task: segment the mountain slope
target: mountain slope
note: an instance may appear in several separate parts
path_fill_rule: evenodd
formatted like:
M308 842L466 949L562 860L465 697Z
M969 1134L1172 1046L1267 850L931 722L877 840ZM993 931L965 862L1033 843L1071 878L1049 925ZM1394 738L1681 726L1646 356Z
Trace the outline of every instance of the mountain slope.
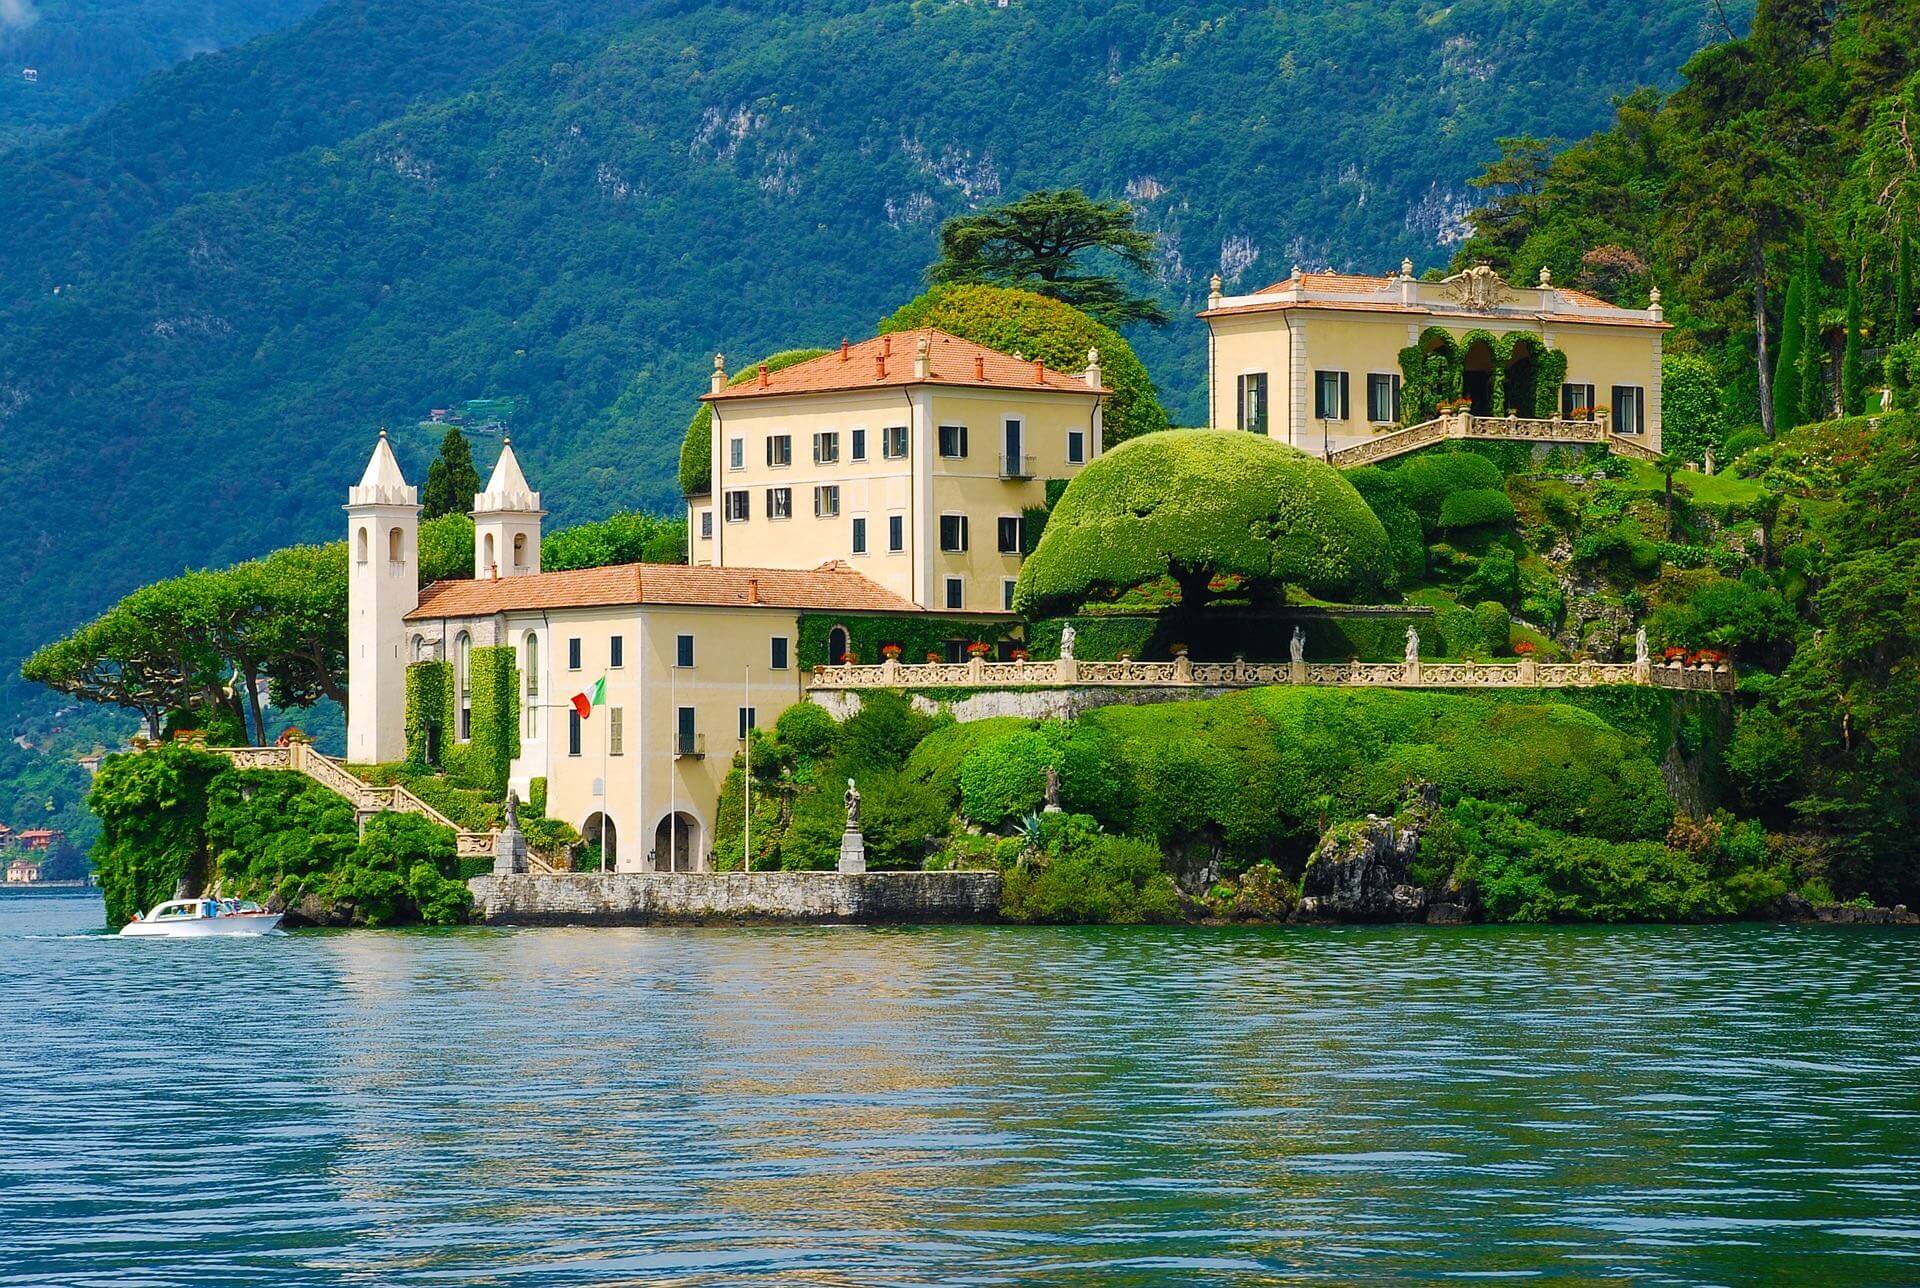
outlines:
M409 425L428 407L490 394L522 399L516 435L563 522L623 505L669 503L678 435L716 348L741 361L763 351L861 334L916 289L940 217L1041 184L1132 196L1163 239L1162 294L1184 320L1217 270L1242 286L1284 274L1293 260L1360 268L1439 260L1493 137L1522 130L1572 136L1603 123L1611 93L1664 79L1704 37L1705 0L1645 9L1619 0L1315 3L1225 15L1193 5L830 3L755 11L724 5L600 6L586 34L554 35L559 8L340 1L295 31L163 76L66 143L32 158L0 157L0 211L27 231L1 252L0 430L10 445L0 467L21 539L0 553L0 658L13 657L135 584L180 568L334 534L340 488L361 462L374 424ZM1135 338L1178 421L1198 415L1203 344L1195 323ZM513 35L519 55L493 64L437 43L449 18L477 11ZM407 466L422 471L429 443L401 431ZM414 76L442 87L425 103ZM289 104L295 85L317 105Z

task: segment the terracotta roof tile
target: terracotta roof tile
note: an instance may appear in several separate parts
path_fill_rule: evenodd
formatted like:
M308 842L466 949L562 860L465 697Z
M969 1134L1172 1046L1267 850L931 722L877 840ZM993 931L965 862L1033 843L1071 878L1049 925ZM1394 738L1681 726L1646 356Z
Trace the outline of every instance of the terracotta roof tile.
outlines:
M1395 300L1316 299L1310 296L1303 300L1254 300L1200 311L1199 318L1302 309L1385 312L1448 317L1481 315L1470 309L1437 309L1426 303L1403 304ZM1305 286L1309 292L1316 290L1358 294L1387 292L1399 279L1391 277L1330 273L1298 273L1250 293L1254 296L1276 295ZM1554 309L1539 310L1513 310L1506 315L1562 323L1670 329L1670 324L1632 316L1599 317ZM1568 308L1619 309L1616 305L1584 292L1554 285L1555 304Z
M832 561L813 569L716 568L653 564L631 564L492 579L438 581L423 589L419 606L406 616L410 620L481 616L501 612L582 607L645 605L735 606L759 605L772 608L899 612L921 612L911 601L873 582L841 561Z
M1036 379L1036 364L931 327L872 338L766 375L764 384L756 379L704 395L702 401L726 400L832 391L843 391L929 384L1107 394L1107 387L1089 387L1081 375L1064 373L1042 366ZM929 373L925 378L914 375L917 346L923 336L929 343Z

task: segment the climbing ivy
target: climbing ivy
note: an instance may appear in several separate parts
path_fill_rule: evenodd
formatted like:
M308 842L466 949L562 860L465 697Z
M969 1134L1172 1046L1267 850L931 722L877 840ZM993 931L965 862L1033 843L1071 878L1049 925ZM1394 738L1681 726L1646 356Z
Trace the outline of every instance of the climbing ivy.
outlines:
M500 796L504 795L512 762L520 751L518 691L519 675L513 646L474 647L471 652L470 735L454 776L464 784Z
M422 661L410 664L406 671L405 692L405 727L407 760L421 764L429 763L429 727L438 727L443 750L451 742L454 726L453 670L451 663L444 661Z
M1548 419L1558 417L1560 410L1559 399L1567 368L1567 355L1558 349L1543 348L1536 363L1534 398L1534 417Z
M1465 355L1475 342L1487 342L1494 358L1491 404L1495 415L1504 414L1509 407L1528 417L1553 418L1559 414L1559 395L1567 364L1564 352L1546 346L1537 335L1522 331L1497 335L1484 329L1473 329L1457 339L1442 327L1432 326L1423 331L1418 343L1399 350L1399 364L1402 376L1402 424L1413 425L1435 417L1440 403L1463 397ZM1533 349L1532 365L1521 370L1512 388L1507 387L1509 371L1524 346Z
M1411 425L1433 418L1440 402L1459 398L1463 384L1462 352L1459 344L1445 328L1434 326L1423 331L1417 343L1401 350L1399 356L1402 378L1402 419L1404 424Z

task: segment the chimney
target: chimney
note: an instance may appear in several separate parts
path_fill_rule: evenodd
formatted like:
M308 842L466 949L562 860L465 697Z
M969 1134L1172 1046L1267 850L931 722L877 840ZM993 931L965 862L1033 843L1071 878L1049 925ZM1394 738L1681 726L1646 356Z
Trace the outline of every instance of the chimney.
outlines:
M882 356L891 357L891 335L883 336L883 345Z
M886 355L883 353L875 356L875 373L877 379L885 379L886 375Z
M1036 383L1044 383L1044 379L1045 369L1042 360L1036 358L1033 362L1033 376Z
M759 591L758 577L749 577L747 583L747 596L749 604L758 604L762 602Z
M727 387L728 379L724 364L724 354L716 353L714 357L711 381L711 391L717 394Z
M914 373L916 379L924 380L928 378L930 370L930 338L923 333L919 338L916 347L916 353L914 365Z
M768 374L768 369L766 364L763 360L758 366L756 382L758 387L765 388L769 385Z
M1089 350L1086 369L1084 375L1085 382L1089 387L1098 388L1101 384L1101 372L1099 350L1095 347Z
M974 359L974 378L978 381L984 382L986 378L984 368L984 357L981 355L976 355Z
M846 337L843 337L840 347L840 358L843 363L849 360L850 345Z

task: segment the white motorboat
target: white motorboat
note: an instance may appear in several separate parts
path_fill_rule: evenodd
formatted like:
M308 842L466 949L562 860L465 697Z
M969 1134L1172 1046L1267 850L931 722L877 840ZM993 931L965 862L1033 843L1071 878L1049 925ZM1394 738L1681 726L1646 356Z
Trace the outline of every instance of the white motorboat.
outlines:
M193 937L262 935L275 929L281 921L281 914L269 912L255 902L232 899L198 898L164 902L121 928L120 935L151 937Z

